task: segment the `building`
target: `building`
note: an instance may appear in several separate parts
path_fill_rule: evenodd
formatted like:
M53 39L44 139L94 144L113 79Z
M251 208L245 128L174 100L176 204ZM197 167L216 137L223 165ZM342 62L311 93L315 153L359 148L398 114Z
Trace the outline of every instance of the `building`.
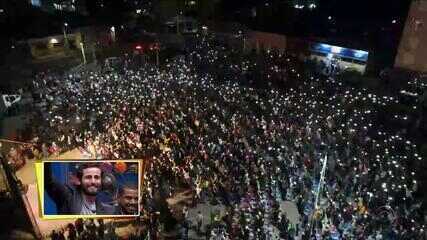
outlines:
M190 17L181 16L179 17L175 16L164 23L167 27L167 32L174 33L178 32L177 31L177 24L179 24L179 29L178 29L180 33L197 33L198 31L198 23L194 18Z
M258 53L261 49L264 50L277 50L280 52L284 52L287 48L287 40L286 36L278 34L264 32L254 31L246 34L247 35L245 38L244 45L244 49L245 51L249 51L256 50Z
M409 70L419 72L427 72L427 49L424 44L427 43L427 0L417 0L412 2L409 11L404 30L403 32L398 50L397 56L395 60L395 67Z
M65 56L67 53L67 47L65 46L65 42L64 35L60 34L61 35L56 35L40 38L34 38L26 40L29 47L30 52L33 59L45 59L50 57L54 57ZM79 53L80 48L80 44L82 41L82 32L77 32L75 33L71 33L67 34L68 48L69 50L74 51Z
M86 0L29 0L29 3L34 7L38 7L45 11L51 12L55 11L59 11L74 12L84 15L87 15L86 2Z

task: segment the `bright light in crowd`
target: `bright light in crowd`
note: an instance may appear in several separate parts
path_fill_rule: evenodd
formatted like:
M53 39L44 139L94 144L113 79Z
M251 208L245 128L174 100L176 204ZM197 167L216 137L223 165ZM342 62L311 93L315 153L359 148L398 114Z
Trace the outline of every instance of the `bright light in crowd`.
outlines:
M332 16L328 16L328 20L332 20Z
M50 43L52 44L56 44L60 42L55 38L51 38L53 39L50 39Z
M393 19L395 20L392 20L392 23L395 24L397 23L397 20Z
M367 53L365 51L357 50L356 52L355 50L354 56L358 58L364 57L363 56Z
M135 48L135 49L140 50L142 49L142 46L141 45L137 45Z
M308 6L310 7L308 8L313 9L317 7L316 4L313 3Z
M341 47L333 46L331 48L331 52L336 53L340 53L342 49Z
M41 6L41 1L39 0L31 0L31 5L39 7Z

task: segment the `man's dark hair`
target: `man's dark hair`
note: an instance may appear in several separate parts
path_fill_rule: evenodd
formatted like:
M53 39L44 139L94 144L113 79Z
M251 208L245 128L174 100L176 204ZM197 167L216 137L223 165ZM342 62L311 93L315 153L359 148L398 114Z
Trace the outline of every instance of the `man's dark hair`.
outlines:
M138 191L138 186L134 183L124 183L119 186L118 195L119 196L123 195L125 189L130 189Z
M91 162L89 163L83 163L78 166L76 173L77 178L81 181L83 176L83 170L89 168L99 168L101 171L101 178L103 174L101 167L98 163Z

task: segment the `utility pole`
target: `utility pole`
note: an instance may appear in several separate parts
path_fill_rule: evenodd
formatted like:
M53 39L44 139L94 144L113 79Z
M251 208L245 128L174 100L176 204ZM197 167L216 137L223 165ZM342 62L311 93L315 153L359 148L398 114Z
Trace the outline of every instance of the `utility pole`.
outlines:
M324 182L325 175L327 163L327 154L323 160L323 164L321 172L321 174L318 187L316 194L315 203L315 210L317 210L318 206L319 196L323 186Z
M319 200L322 189L324 184L324 180L326 171L327 163L327 156L326 154L324 159L323 159L321 172L318 187L316 193L314 207L311 220L310 226L310 236L312 233L312 231L315 224L315 214L316 214L319 207Z
M113 43L116 42L116 33L115 28L113 25L110 29L110 31L111 39Z
M67 32L68 23L65 22L63 27L64 43L64 47L67 51L69 48L69 43L68 39Z
M157 43L154 43L150 48L151 51L155 51L156 57L156 64L159 68L160 64L159 53L160 49L160 45L157 41Z
M84 46L83 42L80 42L81 49L83 60L83 64L86 64L86 58L85 53Z
M92 46L92 52L93 58L95 65L97 65L96 50L96 44L95 42Z
M176 20L177 21L176 25L177 33L178 36L180 34L179 27L179 12L178 12Z
M156 48L156 63L159 68L160 64L159 55L159 50L160 50L157 46Z

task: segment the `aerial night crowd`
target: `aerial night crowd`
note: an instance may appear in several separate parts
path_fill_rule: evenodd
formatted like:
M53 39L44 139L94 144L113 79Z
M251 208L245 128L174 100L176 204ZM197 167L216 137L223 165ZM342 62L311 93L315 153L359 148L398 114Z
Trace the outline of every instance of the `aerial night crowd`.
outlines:
M47 104L40 104L35 111L34 122L40 123L32 131L43 155L54 155L77 148L94 159L145 159L148 163L145 173L142 192L141 213L145 226L133 238L138 239L159 239L162 234L176 230L175 239L188 239L189 229L197 229L198 237L209 239L398 239L425 239L424 217L420 207L422 203L414 196L419 190L414 167L421 159L414 144L401 132L392 132L375 124L376 106L385 106L399 100L393 97L376 95L365 89L356 89L330 78L318 76L307 71L298 59L287 54L272 50L257 54L244 54L215 41L209 35L199 38L180 55L167 61L161 68L149 63L140 64L129 56L124 56L117 67L104 67L100 70L72 72L64 74L48 72L38 74L34 79L33 90ZM197 222L191 222L186 213L199 203L206 203L223 206L226 212L214 214L206 227L200 229ZM285 201L291 202L298 208L299 222L294 224L280 206ZM179 196L182 192L190 194L182 209L168 208L166 200ZM324 160L325 166L324 181L320 181ZM320 183L318 207L314 207ZM85 239L76 233L73 239Z

